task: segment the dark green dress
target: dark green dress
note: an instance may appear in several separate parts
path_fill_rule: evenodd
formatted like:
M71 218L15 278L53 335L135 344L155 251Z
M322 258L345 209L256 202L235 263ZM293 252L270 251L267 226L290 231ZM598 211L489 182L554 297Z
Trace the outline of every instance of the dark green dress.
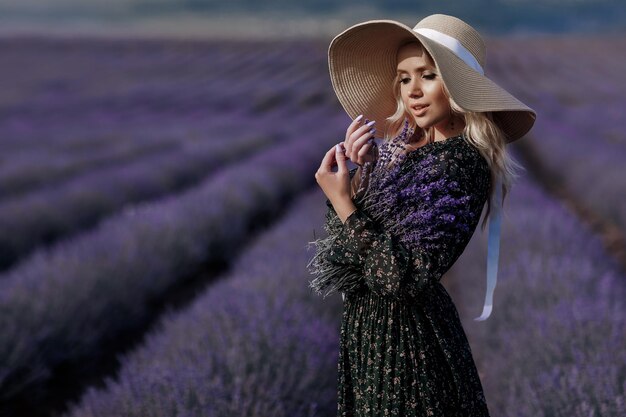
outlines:
M481 417L490 415L468 341L453 301L439 280L462 253L478 224L491 182L490 169L485 159L462 135L423 146L409 153L401 163L400 176L414 176L419 186L392 189L384 196L404 211L391 220L404 224L403 228L393 231L391 226L375 219L374 210L359 204L338 231L326 256L331 263L359 272L360 280L345 290L338 369L338 417L391 416ZM327 227L338 219L328 200Z

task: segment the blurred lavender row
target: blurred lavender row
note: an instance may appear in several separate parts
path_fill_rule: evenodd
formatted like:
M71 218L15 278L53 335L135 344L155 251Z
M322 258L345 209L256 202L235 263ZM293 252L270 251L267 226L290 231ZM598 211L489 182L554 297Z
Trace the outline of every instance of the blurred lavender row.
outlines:
M122 367L116 378L107 378L104 389L89 388L78 405L73 403L67 416L168 416L179 415L204 417L219 416L295 417L332 416L336 411L336 387L341 297L330 297L323 301L308 289L309 276L305 266L310 254L305 243L314 239L312 225L320 232L326 207L322 192L317 188L298 200L279 224L255 240L241 255L231 271L194 300L186 309L165 315L154 330L148 334L143 345L121 358Z
M175 193L200 181L205 176L225 165L258 151L268 145L278 143L285 137L278 135L263 135L257 134L184 144L167 152L138 159L122 166L107 167L78 176L62 183L34 191L8 201L0 202L0 240L0 270L5 270L19 259L34 250L89 227L106 217L132 204Z
M105 220L94 229L71 240L61 241L50 249L40 250L0 277L0 368L0 392L4 396L11 396L29 384L45 381L54 366L78 357L86 358L97 351L101 342L148 319L150 301L165 294L169 287L209 262L218 261L229 263L239 247L246 239L251 228L262 226L278 215L289 200L314 182L314 174L324 153L334 144L339 133L338 126L345 124L345 115L326 115L329 124L310 131L306 122L301 124L304 133L301 138L259 153L225 168L198 186L179 195L174 195L160 201L129 208Z
M53 150L45 148L35 147L11 151L11 159L3 160L0 166L0 200L4 200L21 195L40 187L54 185L68 178L96 169L109 168L134 162L137 159L162 154L176 150L179 145L177 138L170 135L157 134L153 132L149 135L135 135L132 141L128 141L121 135L108 131L92 136L89 141L81 140L56 145ZM57 136L73 137L71 132L56 132ZM45 138L48 140L55 135L51 133Z
M626 63L622 57L626 44L624 36L598 38L525 40L519 41L512 48L509 41L493 41L491 52L492 72L493 76L538 112L537 122L527 139L548 169L552 177L556 178L570 191L587 206L608 220L618 225L622 233L626 233L626 187L623 165L626 160L626 120L623 116L626 111Z
M324 46L308 42L291 42L280 45L252 41L245 44L224 42L124 39L46 39L17 37L0 40L3 95L0 99L0 149L4 159L11 151L32 148L53 150L59 146L96 136L100 132L115 129L131 140L135 129L145 129L151 126L184 126L190 130L197 125L206 128L205 120L215 121L222 115L238 115L243 124L252 118L295 107L306 108L312 104L331 102L328 87L319 92L319 84L327 82L327 67L321 57L325 52ZM72 133L68 135L54 135L59 131Z
M88 227L126 205L159 197L198 181L213 169L237 156L256 151L257 146L289 138L297 138L305 128L314 129L316 124L302 124L324 114L329 93L318 89L324 74L318 51L302 48L296 43L280 48L251 43L234 51L225 44L206 42L48 39L2 39L5 77L12 80L0 104L0 149L4 150L0 165L0 197L6 198L0 205L0 269L6 269L33 250Z
M477 317L484 298L484 285L486 250L486 234L477 233L465 252L450 271L454 296L481 370L481 377L492 415L588 417L625 415L626 406L626 276L611 257L604 252L601 241L570 212L525 179L515 185L506 204L502 233L500 268L492 315L486 322L475 322L469 317Z

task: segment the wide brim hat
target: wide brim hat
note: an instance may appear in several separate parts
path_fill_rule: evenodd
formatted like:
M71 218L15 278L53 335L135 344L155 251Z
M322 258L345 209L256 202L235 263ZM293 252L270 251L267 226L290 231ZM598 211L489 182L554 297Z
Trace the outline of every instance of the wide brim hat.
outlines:
M445 14L434 14L420 20L413 29L395 20L371 20L354 25L343 31L331 41L328 51L328 62L331 81L335 92L342 106L352 119L361 114L380 123L395 113L397 105L392 89L392 83L396 75L397 51L400 45L409 40L418 40L431 56L439 69L440 75L452 98L463 110L474 112L493 112L494 121L507 135L507 144L522 137L532 128L536 118L536 112L484 75L486 49L483 39L475 29L460 19ZM384 131L377 128L376 137L383 137Z

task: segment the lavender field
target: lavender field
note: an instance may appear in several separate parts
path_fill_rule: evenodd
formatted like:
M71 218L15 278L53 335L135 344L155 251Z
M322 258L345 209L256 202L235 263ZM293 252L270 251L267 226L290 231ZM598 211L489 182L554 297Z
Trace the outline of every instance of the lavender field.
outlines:
M349 120L334 97L327 71L326 41L267 42L8 38L1 39L0 152L0 416L334 416L341 296L323 299L309 290L306 264L312 253L306 244L321 233L326 199L315 183L314 174L326 150L341 140ZM620 169L626 159L624 65L619 56L625 42L619 38L550 38L513 40L489 39L487 73L538 111L537 127L512 150L523 165L530 151L536 158L512 191L504 209L499 279L492 316L485 322L476 322L484 297L486 235L478 230L466 251L443 279L464 320L492 416L618 416L626 413L626 275L624 265L597 228L553 191L554 175L572 200L619 231L618 245L626 230L625 181Z
M626 47L626 38L618 36L611 38L564 38L518 41L511 47L505 47L505 43L494 40L493 48L499 56L491 69L495 79L507 87L541 114L534 129L528 136L528 143L544 163L549 180L554 181L574 194L586 206L620 229L622 236L626 231L626 187L623 164L626 159L626 120L623 116L626 109L626 63L621 53Z

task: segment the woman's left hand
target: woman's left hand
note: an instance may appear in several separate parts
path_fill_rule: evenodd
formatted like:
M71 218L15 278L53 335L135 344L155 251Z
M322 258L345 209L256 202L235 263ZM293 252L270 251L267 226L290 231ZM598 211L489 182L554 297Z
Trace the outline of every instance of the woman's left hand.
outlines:
M335 208L338 214L345 209L349 209L354 207L350 196L350 175L346 163L346 158L342 144L337 144L326 153L315 176L316 181ZM337 165L338 169L335 173L332 171L332 167Z

